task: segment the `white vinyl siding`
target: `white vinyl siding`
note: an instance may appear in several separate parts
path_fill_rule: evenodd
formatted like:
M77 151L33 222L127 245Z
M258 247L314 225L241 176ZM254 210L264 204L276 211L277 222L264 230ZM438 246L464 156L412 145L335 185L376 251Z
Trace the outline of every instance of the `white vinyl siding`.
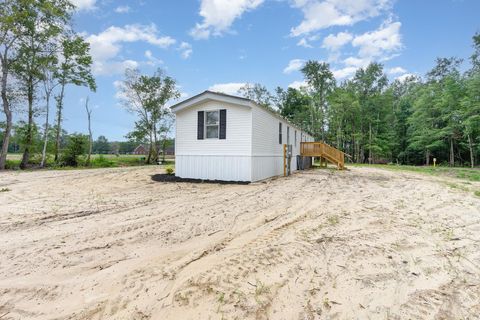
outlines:
M209 101L180 111L176 113L176 134L175 149L176 155L234 155L251 156L251 112L250 108L231 104L227 104L213 101ZM197 140L197 115L198 111L216 111L221 109L226 109L227 120L226 131L226 139L211 139Z
M247 107L213 101L209 101L180 111L176 113L175 170L178 177L188 178L233 181L251 181L251 109ZM205 131L208 111L217 111L221 109L227 109L226 139L208 139L206 133L204 140L197 140L197 117L198 111L205 111Z
M288 141L287 131L295 130L295 127L291 127L287 121L256 105L252 110L252 177L253 181L261 180L272 176L283 175L283 144ZM292 145L292 158L291 165L292 171L296 171L296 157L300 152L300 144ZM279 144L280 128L281 128L282 144ZM307 139L309 136L304 134Z

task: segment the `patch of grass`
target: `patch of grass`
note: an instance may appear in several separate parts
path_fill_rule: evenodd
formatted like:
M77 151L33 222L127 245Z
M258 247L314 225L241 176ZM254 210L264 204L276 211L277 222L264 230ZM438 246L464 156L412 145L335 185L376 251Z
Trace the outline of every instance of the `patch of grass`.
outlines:
M64 170L98 168L123 167L147 165L145 163L146 157L143 155L126 155L104 154L91 154L90 166L86 166L86 156L79 157L79 166L75 167L65 166L54 162L53 156L49 154L47 157L46 165L45 169ZM8 154L7 159L6 168L10 170L18 170L21 162L22 154ZM30 163L32 169L39 169L39 164L41 158L39 154L33 154ZM174 168L174 157L170 157L162 162L161 166L169 166Z
M4 187L6 188L2 188L1 187L0 192L7 192L11 191L11 189Z
M349 166L364 167L371 167L396 171L407 171L420 173L432 175L437 176L444 176L456 178L469 181L480 181L480 168L478 168L452 167L439 166L435 167L431 166L421 166L399 165L382 165L354 164L349 164Z
M474 195L478 197L480 197L480 190L476 190L478 191L474 191Z
M467 187L454 183L447 182L446 185L453 189L458 189L464 191L469 191L469 189Z

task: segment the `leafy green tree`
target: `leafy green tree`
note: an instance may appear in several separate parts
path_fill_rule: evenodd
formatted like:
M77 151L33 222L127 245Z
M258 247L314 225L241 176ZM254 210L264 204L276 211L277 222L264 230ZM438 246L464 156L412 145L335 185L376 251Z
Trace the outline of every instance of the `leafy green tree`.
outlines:
M119 153L122 154L128 154L132 153L139 144L140 143L138 143L134 141L121 141L123 142L119 142Z
M22 35L23 25L30 19L32 11L24 10L24 6L32 4L31 1L7 0L3 0L0 6L0 68L1 72L0 87L3 110L6 120L3 130L2 147L0 151L0 170L5 170L6 158L8 151L11 134L13 127L13 113L11 103L12 98L9 92L14 64L17 58L18 52L19 40Z
M272 101L273 97L266 87L258 83L253 84L247 84L242 87L237 92L242 96L249 99L266 108L271 108Z
M43 91L45 102L45 118L43 138L44 144L43 143L42 156L40 166L43 167L46 165L47 150L49 145L49 141L54 141L55 137L51 138L50 121L50 103L52 95L54 90L59 84L54 77L54 73L58 65L58 60L55 56L55 58L50 60L48 64L44 66L43 71L43 77L42 81L43 85Z
M110 145L107 138L101 134L93 144L93 153L98 154L108 154L110 150Z
M88 136L80 134L72 134L68 137L67 144L62 156L62 161L64 165L69 166L77 167L79 164L79 158L85 155L87 150L88 142Z
M94 92L96 89L96 83L91 71L91 67L93 62L89 52L90 46L81 36L73 34L67 34L62 41L61 46L62 61L55 75L58 80L60 88L59 94L55 97L57 106L56 125L57 131L55 153L55 161L58 161L59 157L60 141L60 135L62 126L65 90L67 85L72 84L78 86L85 86Z
M281 115L285 118L296 124L308 132L311 126L308 122L310 114L311 98L305 91L297 90L299 89L289 88L285 91L281 88L277 88L277 97L276 99L278 108Z
M471 57L471 69L467 71L465 79L465 95L461 102L461 116L464 129L464 134L467 139L468 147L470 158L470 164L472 168L475 166L475 142L480 135L480 33L476 33L473 38L473 42L474 52Z
M22 9L25 18L20 26L20 35L18 38L17 58L13 64L15 73L27 101L28 109L28 124L25 145L20 168L25 168L29 161L33 139L33 134L34 118L36 111L34 108L35 95L37 90L37 86L43 77L43 69L55 55L55 42L65 27L70 18L70 13L74 6L69 1L63 0L44 0L40 1L30 0L22 0Z
M326 123L328 108L328 97L333 91L336 85L335 79L328 63L309 60L301 70L311 90L312 100L312 104L310 110L311 114L312 132L316 140L317 139L325 140Z
M388 83L387 77L383 72L383 66L378 63L370 63L365 69L361 68L355 74L353 81L356 88L360 110L360 140L359 147L356 158L362 162L365 157L365 149L368 150L368 162L372 163L374 159L374 152L381 150L381 146L376 142L381 129L380 126L384 112L383 108L384 106L382 94Z
M138 140L143 140L148 139L149 143L149 153L147 159L147 163L152 163L157 162L160 149L161 136L166 129L165 122L171 115L171 111L166 105L169 100L179 98L179 93L176 87L176 83L174 79L168 76L159 68L152 76L143 75L136 69L127 69L125 75L125 79L122 84L121 88L123 95L123 104L128 111L137 115L138 119L135 123L135 129L129 136Z
M455 161L455 155L454 148L461 136L461 116L460 103L464 95L464 88L460 73L458 69L462 60L455 58L438 58L436 66L426 75L431 88L435 93L430 102L439 113L440 129L440 135L444 140L448 142L449 148L449 164L454 167Z
M415 94L417 89L421 84L420 79L414 76L411 76L401 81L397 80L393 82L390 88L393 100L392 105L391 138L391 142L392 160L400 164L405 164L409 162L408 144L409 125L408 120L411 116L415 99Z
M350 81L346 81L339 86L335 88L329 98L329 104L330 108L328 121L330 131L332 136L331 140L335 142L336 147L350 154L355 154L354 152L357 141L357 131L358 125L357 123L360 116L359 104L357 100L354 84Z

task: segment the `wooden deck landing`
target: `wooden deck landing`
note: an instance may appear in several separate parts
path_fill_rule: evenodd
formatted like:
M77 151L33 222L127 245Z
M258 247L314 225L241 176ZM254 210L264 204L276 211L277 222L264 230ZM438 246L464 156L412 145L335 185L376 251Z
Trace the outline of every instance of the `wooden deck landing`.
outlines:
M345 167L345 153L325 143L321 142L301 142L301 147L300 152L302 156L314 157L318 157L322 158L331 163L335 164L339 170L343 170Z

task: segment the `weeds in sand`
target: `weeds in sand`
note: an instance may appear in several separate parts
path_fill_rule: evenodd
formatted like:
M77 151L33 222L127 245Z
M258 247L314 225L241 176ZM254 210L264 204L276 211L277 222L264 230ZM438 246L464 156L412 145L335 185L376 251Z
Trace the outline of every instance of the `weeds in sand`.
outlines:
M220 304L224 304L225 302L225 293L221 292L220 291L219 298L218 296L217 300Z
M480 190L476 190L478 191L474 191L474 195L478 197L480 197Z
M8 188L2 188L1 190L0 188L0 192L8 192L12 190Z
M172 175L174 173L174 169L172 165L171 167L170 165L165 168L166 172L168 175Z
M399 199L396 201L395 208L396 209L403 209L407 208L407 206L404 200L403 199Z
M448 241L452 240L453 236L453 229L449 228L451 229L447 229L443 231L443 236L444 240Z
M183 294L182 293L178 293L175 295L175 299L179 304L184 306L189 304L189 299L187 295L187 293Z
M260 281L257 280L255 292L255 296L257 297L270 292L270 288L266 286Z
M329 224L333 226L338 224L339 222L339 217L335 215L331 216L330 215L327 219L329 223Z
M327 309L331 309L331 304L329 299L327 298L329 297L325 297L323 301L323 306Z
M446 185L451 188L454 189L456 189L464 191L470 191L468 190L470 189L465 186L459 184L447 182Z

